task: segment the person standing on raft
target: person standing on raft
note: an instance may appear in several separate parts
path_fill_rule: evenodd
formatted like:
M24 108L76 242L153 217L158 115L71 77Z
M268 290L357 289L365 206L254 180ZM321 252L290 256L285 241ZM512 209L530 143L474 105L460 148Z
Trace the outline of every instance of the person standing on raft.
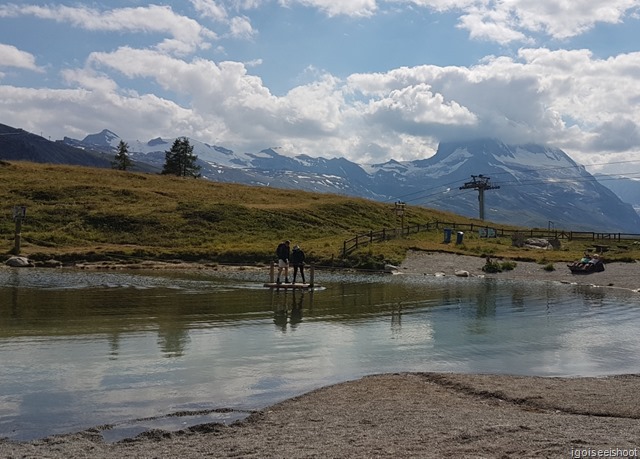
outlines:
M291 254L291 263L293 267L293 283L295 283L298 271L299 269L303 284L306 283L305 278L304 269L305 255L299 245L295 245Z
M289 283L288 275L290 252L290 241L286 240L278 245L276 251L276 255L278 259L278 265L277 284L281 283L281 276L283 269L285 274L285 283Z

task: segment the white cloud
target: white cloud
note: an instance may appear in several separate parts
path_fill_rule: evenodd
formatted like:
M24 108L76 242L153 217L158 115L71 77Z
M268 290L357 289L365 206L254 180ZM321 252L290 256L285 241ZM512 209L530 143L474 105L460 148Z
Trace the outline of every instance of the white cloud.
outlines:
M252 26L249 18L245 16L239 16L231 17L224 5L212 0L190 0L196 11L206 18L210 18L218 22L228 25L230 31L229 35L235 38L246 39L253 37L256 33ZM258 5L248 4L244 5L230 5L232 9L236 10L241 9L250 9Z
M469 30L470 38L494 41L498 43L505 44L515 41L527 41L528 39L524 33L518 30L518 26L512 12L504 9L500 10L473 7L467 10L460 18L460 28Z
M375 0L342 0L338 1L334 0L279 0L279 4L286 7L298 4L308 7L316 8L323 12L329 16L336 16L340 15L365 17L372 16L378 8Z
M108 76L99 74L91 69L67 69L62 72L62 77L69 86L77 86L85 89L107 93L112 93L116 92L118 88L116 83L110 78Z
M216 38L216 34L190 18L176 14L167 6L150 5L146 7L126 8L102 11L85 7L51 6L42 6L30 5L20 6L13 4L0 6L0 17L9 17L32 16L42 19L71 24L75 27L93 31L119 31L143 33L160 33L169 35L173 38L164 41L161 47L168 51L174 50L181 53L192 52L199 48L205 48L209 46L209 40Z
M339 2L334 0L279 0L280 5L288 7L298 5L315 8L330 16L343 15L357 17L371 17L386 6L409 5L441 12L456 12L460 14L460 27L468 31L472 38L494 41L498 43L520 42L527 43L532 41L531 34L543 34L558 40L577 36L593 28L597 23L616 24L624 20L625 16L636 17L640 8L640 0L612 0L605 2L598 2L591 0L377 0L344 0Z
M227 19L227 12L223 5L221 5L217 2L212 0L189 0L194 7L202 16L211 18L218 21L223 21Z
M326 73L318 75L315 82L297 87L280 97L273 95L258 77L251 75L244 64L230 61L217 63L200 58L186 61L157 52L123 47L111 53L92 53L84 69L68 70L62 74L69 84L77 85L81 89L61 91L1 87L3 104L0 113L4 120L17 113L37 131L51 126L69 136L78 131L95 132L97 126L110 128L122 136L148 139L158 135L171 136L190 135L205 141L215 141L231 148L260 149L275 145L284 146L286 151L318 155L342 156L355 160L415 159L428 156L440 140L465 137L494 136L509 142L546 142L584 156L590 153L633 151L640 142L640 113L635 108L640 100L640 53L624 54L605 60L595 58L587 51L552 51L545 49L523 49L516 58L493 58L471 68L427 66L406 67L375 74L354 74L344 82ZM165 98L136 92L116 85L113 71L132 81L149 80L186 103L181 106Z
M379 118L378 122L390 127L399 122L405 126L403 130L413 130L420 131L419 126L424 126L427 132L432 125L453 125L457 126L476 125L477 117L466 108L455 102L447 102L442 94L434 94L429 84L422 83L393 90L378 100L370 102L365 112L367 117L372 120Z
M520 42L530 42L532 33L543 34L558 40L577 36L593 28L597 23L616 24L622 21L627 16L636 16L640 5L640 0L612 0L608 1L578 0L389 0L389 3L407 3L440 11L455 11L460 13L460 27L469 31L471 38L495 41L499 43Z
M526 68L540 76L541 89L548 99L547 103L565 119L570 119L579 129L571 139L556 138L558 142L567 141L579 146L584 151L600 151L604 148L613 151L620 151L638 143L637 127L640 126L640 113L636 108L640 98L640 84L637 77L640 73L640 52L623 54L606 59L597 59L587 50L565 51L552 51L544 49L531 49L521 51L520 56L526 63Z
M605 2L601 2L590 0L567 0L563 1L551 0L518 0L512 2L512 9L519 19L519 24L523 29L533 31L542 31L555 38L562 39L579 35L592 28L597 22L612 24L620 22L627 13L631 12L640 6L640 2L633 0L609 0Z
M255 32L252 27L251 23L249 19L245 17L238 17L231 18L230 23L230 32L232 37L246 39L250 38L254 36Z
M36 65L35 57L30 53L20 50L14 46L0 43L0 67L9 67L20 68L39 72L43 71Z
M93 130L96 125L111 126L134 137L140 136L147 141L151 132L155 133L152 137L162 135L166 132L179 131L190 132L189 127L192 121L197 121L190 112L169 101L153 95L145 95L133 97L83 89L70 89L64 90L21 88L10 86L0 86L0 98L3 102L0 114L1 119L20 121L15 126L34 132L50 132L59 130L69 136L77 136L81 138ZM19 119L10 114L19 113Z
M125 8L102 12L86 8L25 6L19 9L13 4L0 6L0 15L30 15L71 24L81 29L158 34L158 45L149 50L130 45L88 55L86 62L60 70L62 82L77 89L31 89L0 85L0 118L28 129L80 137L107 127L125 138L147 139L157 136L190 136L236 149L250 151L276 145L287 152L327 156L342 156L360 162L423 158L432 154L439 141L463 137L494 136L508 142L545 142L562 148L587 163L589 156L607 152L635 154L640 143L640 78L640 53L621 53L605 60L596 57L588 50L553 50L531 46L510 57L489 56L473 66L418 65L374 73L355 73L343 80L309 65L303 83L281 96L274 95L256 73L263 67L263 54L246 54L247 63L233 61L217 62L207 56L185 58L192 51L205 48L214 34L192 19L177 14L168 7ZM561 36L560 30L578 33L598 21L616 21L632 11L639 1L615 0L599 7L576 1L585 8L575 12L574 3L546 1L413 0L413 7L461 11L461 23L473 36L502 42L526 41L530 32ZM203 16L225 23L236 36L246 38L256 33L241 10L260 7L259 0L216 2L209 0L191 0L191 4ZM321 9L326 15L368 16L383 6L403 2L282 0L281 4ZM0 66L37 71L35 56L10 45L0 45Z

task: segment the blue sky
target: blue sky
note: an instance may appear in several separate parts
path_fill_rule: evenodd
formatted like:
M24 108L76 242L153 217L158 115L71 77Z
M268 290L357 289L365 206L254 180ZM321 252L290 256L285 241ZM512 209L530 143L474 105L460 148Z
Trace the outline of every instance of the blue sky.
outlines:
M278 146L280 153L330 157L341 156L360 163L421 159L433 155L440 141L491 136L510 143L534 142L559 147L594 171L640 173L640 31L640 0L334 0L190 0L160 3L114 0L86 2L19 1L0 4L0 123L28 130L54 140L65 137L81 138L108 128L126 140L184 136L244 152Z

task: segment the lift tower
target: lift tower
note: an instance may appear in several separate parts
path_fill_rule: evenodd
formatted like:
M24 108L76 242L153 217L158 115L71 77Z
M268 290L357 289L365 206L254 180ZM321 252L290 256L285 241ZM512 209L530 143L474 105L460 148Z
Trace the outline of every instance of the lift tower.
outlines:
M490 184L490 177L486 177L482 175L472 175L472 181L466 183L458 189L460 190L467 189L477 189L479 193L478 200L479 198L479 216L480 220L484 220L484 191L492 189L499 189L501 186L495 186Z

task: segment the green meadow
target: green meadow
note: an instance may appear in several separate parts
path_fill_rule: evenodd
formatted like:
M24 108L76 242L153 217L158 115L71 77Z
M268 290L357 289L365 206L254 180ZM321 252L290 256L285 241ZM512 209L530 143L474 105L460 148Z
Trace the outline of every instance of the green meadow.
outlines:
M588 241L562 241L561 250L551 251L512 247L510 237L485 239L472 232L465 234L464 244L443 244L442 228L410 234L364 245L343 257L343 243L358 234L399 228L401 224L393 203L384 203L345 196L213 182L201 179L63 165L54 165L23 162L1 162L0 167L0 195L4 210L0 220L1 250L8 258L15 246L15 223L12 216L14 206L27 206L26 217L22 223L20 254L36 260L56 258L61 261L96 260L173 260L257 264L267 263L274 258L275 246L285 238L302 246L310 260L317 265L379 268L385 263L400 264L408 249L442 251L550 263L575 259L593 243ZM404 227L439 222L482 224L479 220L417 206L406 206ZM639 258L638 244L630 243L621 248L614 244L607 256L612 260L629 261Z

